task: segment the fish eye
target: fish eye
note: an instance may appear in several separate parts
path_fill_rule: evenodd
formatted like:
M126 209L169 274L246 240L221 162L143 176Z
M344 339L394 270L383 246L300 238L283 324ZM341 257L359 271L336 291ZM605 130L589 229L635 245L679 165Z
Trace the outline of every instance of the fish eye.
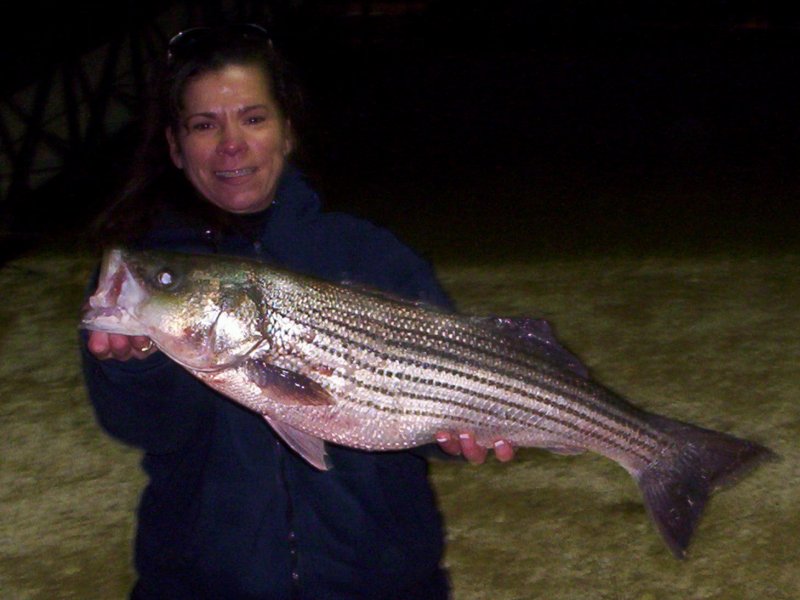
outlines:
M167 268L163 268L156 273L154 278L157 286L163 289L169 289L174 288L177 282L177 278L173 272Z

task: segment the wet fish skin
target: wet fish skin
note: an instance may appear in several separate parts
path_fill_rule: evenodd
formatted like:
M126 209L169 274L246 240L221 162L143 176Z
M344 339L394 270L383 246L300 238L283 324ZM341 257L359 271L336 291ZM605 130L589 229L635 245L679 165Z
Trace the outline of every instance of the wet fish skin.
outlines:
M538 447L569 454L590 450L617 461L637 480L651 516L675 555L682 558L711 491L774 455L762 445L645 412L593 381L578 360L559 346L542 322L457 315L371 291L328 283L240 259L150 252L134 253L118 249L106 253L98 289L83 320L83 327L131 335L148 335L162 351L213 388L262 415L287 443L317 468L328 469L324 441L370 450L395 450L434 442L436 432L471 430L485 446L502 437L516 446Z

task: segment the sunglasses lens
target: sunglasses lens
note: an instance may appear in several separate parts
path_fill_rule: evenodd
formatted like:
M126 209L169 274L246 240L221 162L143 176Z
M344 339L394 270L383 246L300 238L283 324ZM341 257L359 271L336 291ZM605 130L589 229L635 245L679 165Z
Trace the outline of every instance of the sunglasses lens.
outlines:
M167 47L167 58L169 63L178 59L188 57L191 53L191 49L205 40L214 39L233 39L237 38L255 41L263 41L271 46L272 42L268 31L259 25L250 23L233 25L221 28L199 27L183 30L171 38Z
M231 28L232 32L237 33L248 39L271 41L269 32L263 27L259 25L251 23L246 23L237 25Z
M202 27L198 28L193 28L181 31L170 39L168 43L168 58L172 59L184 51L188 47L194 44L198 38L204 37L208 34L209 28Z

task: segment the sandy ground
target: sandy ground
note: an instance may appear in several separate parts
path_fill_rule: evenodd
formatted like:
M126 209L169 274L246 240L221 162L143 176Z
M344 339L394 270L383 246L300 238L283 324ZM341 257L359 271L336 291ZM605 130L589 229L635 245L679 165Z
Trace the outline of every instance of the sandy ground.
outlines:
M593 258L484 265L450 263L438 265L443 282L466 312L545 316L553 321L561 338L587 362L596 377L645 408L766 442L784 457L781 462L768 464L712 501L685 562L674 560L647 519L633 481L614 463L595 456L560 457L525 449L511 465L434 464L433 475L449 530L448 562L457 600L546 598L551 599L591 598L621 600L796 598L800 583L800 499L797 438L800 434L797 358L800 353L800 255L667 258ZM0 516L0 597L15 599L122 599L132 580L130 544L133 511L142 481L137 454L111 441L95 426L78 371L76 324L84 283L94 259L84 255L42 249L4 264L0 270Z

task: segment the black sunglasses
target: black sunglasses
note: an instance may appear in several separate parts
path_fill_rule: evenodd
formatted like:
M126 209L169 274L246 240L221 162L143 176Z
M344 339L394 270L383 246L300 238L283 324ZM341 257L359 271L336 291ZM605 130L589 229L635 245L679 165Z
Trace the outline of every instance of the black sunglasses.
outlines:
M196 27L187 29L178 33L169 40L167 47L167 62L171 63L179 59L184 59L191 55L192 48L196 48L198 44L218 36L223 36L227 38L237 38L263 42L272 47L272 40L268 31L262 26L251 23L243 23L216 28L208 27Z

